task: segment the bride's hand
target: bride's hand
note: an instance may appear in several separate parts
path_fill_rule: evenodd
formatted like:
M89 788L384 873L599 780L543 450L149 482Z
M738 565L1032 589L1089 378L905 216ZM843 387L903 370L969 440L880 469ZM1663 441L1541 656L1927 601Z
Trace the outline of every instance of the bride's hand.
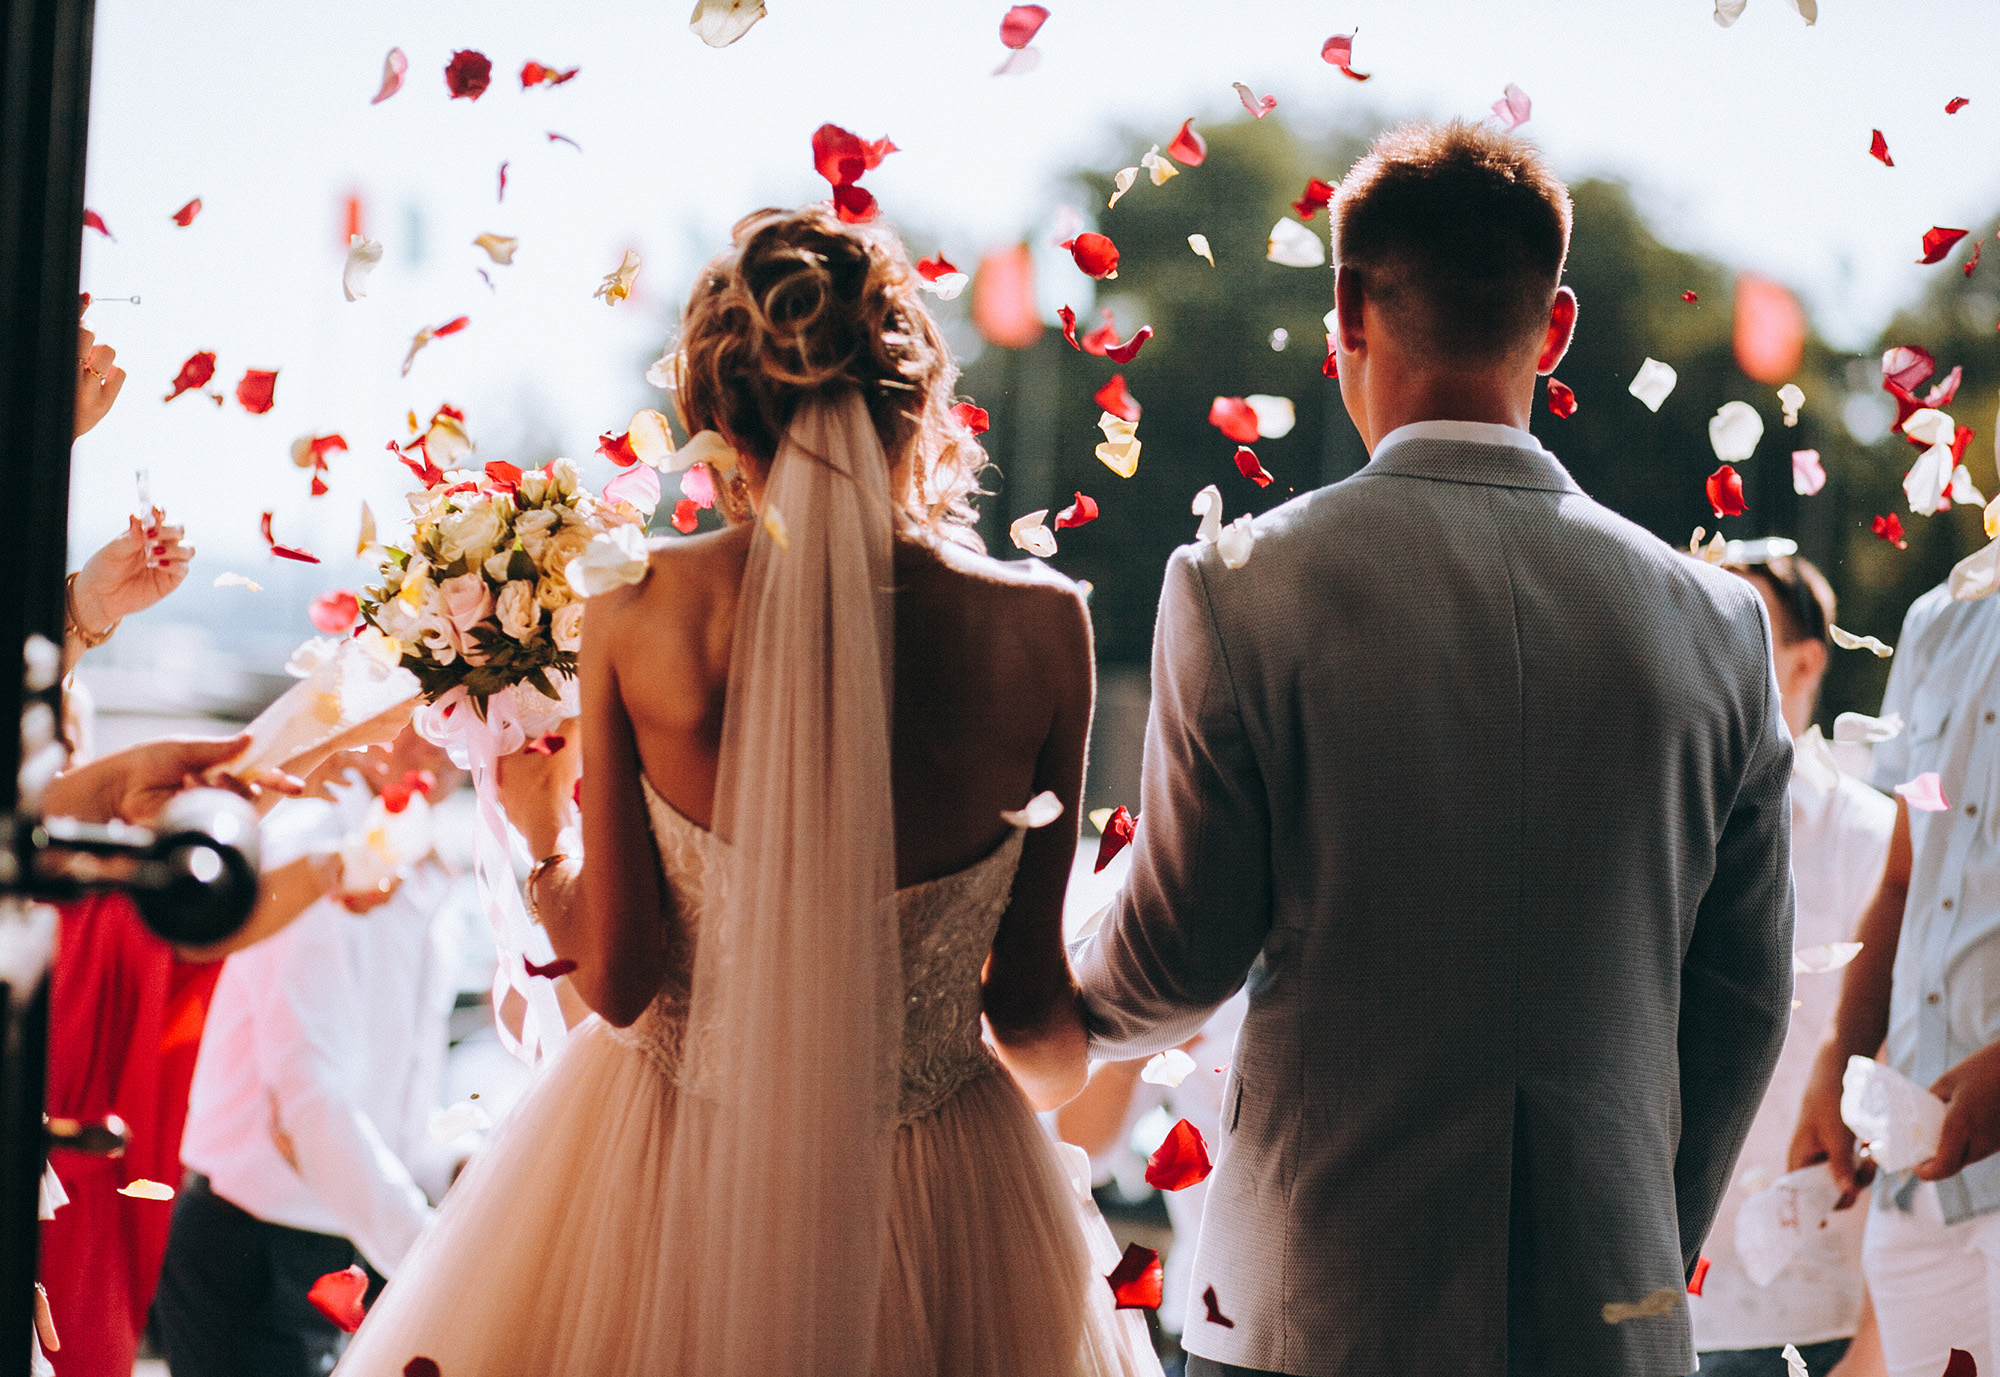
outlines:
M561 832L569 822L581 769L579 738L580 719L564 721L553 735L536 744L544 749L526 750L502 758L499 764L499 794L503 809L529 845L532 856L538 859L556 852Z

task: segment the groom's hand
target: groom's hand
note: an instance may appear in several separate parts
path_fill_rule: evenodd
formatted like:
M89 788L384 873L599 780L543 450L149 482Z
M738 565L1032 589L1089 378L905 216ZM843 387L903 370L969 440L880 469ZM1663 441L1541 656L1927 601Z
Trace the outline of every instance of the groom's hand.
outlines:
M1944 1179L2000 1150L2000 1043L1975 1052L1950 1069L1930 1087L1931 1093L1948 1103L1935 1154L1914 1169L1920 1179L1935 1181Z
M1847 1209L1874 1177L1873 1162L1857 1162L1855 1151L1856 1138L1842 1118L1840 1106L1846 1055L1831 1043L1823 1047L1816 1058L1801 1107L1799 1121L1788 1153L1787 1170L1792 1171L1823 1161L1827 1163L1842 1193L1835 1209Z

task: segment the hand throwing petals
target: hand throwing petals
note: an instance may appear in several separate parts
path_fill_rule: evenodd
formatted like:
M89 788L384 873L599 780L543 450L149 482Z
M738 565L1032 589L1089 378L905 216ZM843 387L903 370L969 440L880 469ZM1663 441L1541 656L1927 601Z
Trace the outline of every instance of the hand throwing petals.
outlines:
M697 0L689 22L689 29L707 45L714 48L725 48L736 41L767 14L762 0Z
M1047 826L1060 818L1063 812L1063 804L1053 791L1045 790L1031 798L1024 807L1018 810L1002 810L999 817L1012 827L1031 830Z
M1205 161L1207 154L1206 143L1192 127L1192 116L1183 123L1173 140L1165 150L1167 155L1186 167L1198 167Z
M1180 1048L1172 1048L1157 1054L1146 1062L1140 1073L1140 1079L1146 1083L1159 1085L1169 1088L1177 1088L1197 1067L1195 1060Z
M1904 798L1911 808L1927 812L1945 812L1950 806L1942 788L1940 775L1934 771L1927 771L1920 774L1913 779L1895 787L1894 792Z
M1277 98L1269 94L1258 98L1246 84L1237 82L1231 84L1246 110L1259 120L1274 110L1277 105Z
M356 234L351 236L342 276L343 293L348 302L356 301L366 296L365 285L368 277L381 261L384 251L381 243Z
M1267 260L1285 266L1307 268L1321 266L1326 262L1326 247L1315 233L1296 221L1281 218L1274 225L1267 241Z
M1637 398L1651 411L1656 413L1678 383L1677 372L1670 365L1648 357L1628 387L1630 394Z
M460 50L454 52L445 70L446 83L452 99L464 98L476 101L489 86L491 77L491 61L481 53L474 50Z
M1792 455L1792 468L1794 489L1797 494L1804 496L1814 495L1824 487L1827 477L1818 452L1810 449L1795 450Z
M378 104L396 94L402 87L408 67L408 59L401 48L391 48L385 57L380 88L370 103Z
M1100 873L1134 838L1137 829L1134 820L1122 804L1113 809L1101 828L1100 844L1093 868L1094 873Z
M1115 1309L1158 1309L1162 1300L1164 1272L1158 1253L1135 1242L1128 1245L1119 1263L1106 1279L1113 1291Z
M1184 1118L1177 1122L1146 1163L1145 1180L1157 1189L1170 1192L1185 1189L1206 1179L1213 1169L1205 1142L1197 1129Z
M1849 650L1860 649L1868 650L1879 658L1888 658L1893 655L1895 649L1872 636L1857 636L1838 627L1829 625L1829 638L1840 648Z
M1051 558L1058 552L1053 535L1046 524L1048 509L1040 509L1017 518L1010 524L1009 532L1012 543L1030 555L1040 558Z
M1208 261L1211 268L1216 265L1210 244L1206 236L1199 233L1188 235L1188 242L1191 250Z
M1745 514L1741 476L1730 464L1724 463L1706 481L1706 490L1709 503L1718 518Z
M1096 519L1099 514L1098 504L1090 497L1077 490L1074 502L1057 513L1053 523L1056 530L1080 527Z
M307 1300L322 1314L344 1332L353 1333L360 1327L364 1316L363 1302L370 1281L366 1273L358 1264L342 1270L320 1276L309 1288Z
M1744 401L1729 401L1722 406L1708 424L1709 437L1716 456L1725 464L1744 462L1752 456L1764 430L1763 420L1754 407Z
M1050 11L1041 5L1027 4L1013 6L1004 14L999 31L1002 44L1013 51L1023 49L1032 41L1049 17Z

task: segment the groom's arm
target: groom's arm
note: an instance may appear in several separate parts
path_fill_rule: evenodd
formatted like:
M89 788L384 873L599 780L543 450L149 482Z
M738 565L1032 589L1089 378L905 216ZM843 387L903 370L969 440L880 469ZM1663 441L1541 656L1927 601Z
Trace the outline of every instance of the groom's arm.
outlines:
M1204 564L1214 573L1214 558L1184 546L1168 562L1156 632L1139 816L1130 875L1095 937L1078 947L1075 961L1094 1058L1124 1060L1184 1043L1237 990L1264 943L1270 926L1270 823L1263 780L1243 723L1236 688L1204 581Z
M1674 1167L1684 1266L1692 1272L1785 1039L1790 1021L1794 901L1789 862L1791 743L1782 722L1776 684L1772 681L1763 725L1717 847L1714 875L1696 913L1692 937L1683 960L1678 1050L1682 1123Z

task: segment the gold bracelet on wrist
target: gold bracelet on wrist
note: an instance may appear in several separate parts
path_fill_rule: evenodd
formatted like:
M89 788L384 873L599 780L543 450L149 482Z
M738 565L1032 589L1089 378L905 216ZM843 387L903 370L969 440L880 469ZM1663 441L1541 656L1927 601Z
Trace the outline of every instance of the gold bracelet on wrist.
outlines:
M75 598L75 585L81 571L68 575L65 584L65 612L68 632L87 650L101 646L113 636L122 622L122 618L115 619L101 632L92 633L83 626L77 610Z
M536 884L554 867L571 858L566 853L556 852L537 861L530 871L524 885L525 906L531 920L539 925L541 920L536 899Z

